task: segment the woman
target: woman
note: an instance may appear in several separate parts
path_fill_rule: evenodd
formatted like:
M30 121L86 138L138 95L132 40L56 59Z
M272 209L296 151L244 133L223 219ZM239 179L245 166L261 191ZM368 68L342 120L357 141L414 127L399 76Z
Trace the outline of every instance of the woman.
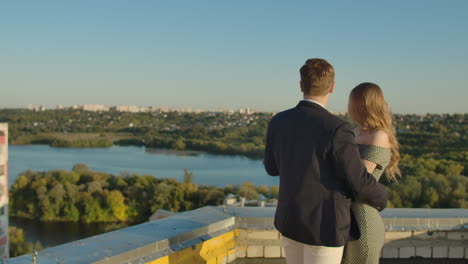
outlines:
M400 156L398 151L399 147L392 124L392 116L380 87L372 83L363 83L352 89L349 99L348 112L351 118L358 126L356 129L356 142L359 146L360 154L364 164L368 171L378 180L384 171L386 171L386 175L389 180L395 180L400 174L398 166ZM361 234L360 239L348 242L345 247L342 264L349 264L358 263L361 264L375 264L379 263L380 253L384 243L385 230L383 221L378 211L372 207L359 201L352 204L352 210L358 224Z

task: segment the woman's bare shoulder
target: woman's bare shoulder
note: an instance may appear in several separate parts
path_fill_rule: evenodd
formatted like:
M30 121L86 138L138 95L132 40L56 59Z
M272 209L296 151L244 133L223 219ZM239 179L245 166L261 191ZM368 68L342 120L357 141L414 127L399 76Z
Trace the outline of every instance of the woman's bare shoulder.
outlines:
M378 130L365 137L363 137L360 141L361 144L365 144L370 145L387 148L391 147L388 134L384 131L382 130Z

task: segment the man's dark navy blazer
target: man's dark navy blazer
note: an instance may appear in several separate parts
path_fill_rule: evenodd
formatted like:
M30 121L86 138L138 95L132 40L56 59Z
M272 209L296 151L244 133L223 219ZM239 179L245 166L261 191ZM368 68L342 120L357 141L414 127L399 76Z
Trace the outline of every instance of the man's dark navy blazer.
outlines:
M273 176L280 176L280 186L279 199L275 217L275 227L286 237L305 244L331 247L342 246L350 239L355 239L359 237L359 231L351 212L350 206L352 200L362 201L380 210L386 206L387 198L387 193L384 186L378 183L366 170L360 158L358 148L355 143L353 130L349 123L335 116L319 105L308 101L301 101L296 107L279 113L272 118L268 127L264 163L267 173Z

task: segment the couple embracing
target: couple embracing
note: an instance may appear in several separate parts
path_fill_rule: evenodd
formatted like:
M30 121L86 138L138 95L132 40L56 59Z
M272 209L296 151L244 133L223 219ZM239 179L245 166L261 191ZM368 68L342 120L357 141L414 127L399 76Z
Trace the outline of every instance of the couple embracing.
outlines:
M348 114L357 125L356 130L347 122L335 116L326 109L329 97L335 91L335 69L324 59L309 59L300 70L300 87L304 97L296 107L279 113L273 117L268 126L264 163L267 173L273 176L280 176L280 188L278 204L275 216L275 226L282 235L287 264L301 264L378 263L380 254L384 241L384 225L379 212L385 208L387 201L387 193L385 187L377 182L384 171L390 180L395 179L399 174L398 164L399 160L398 143L392 125L392 117L380 87L372 83L363 83L354 88L349 97Z

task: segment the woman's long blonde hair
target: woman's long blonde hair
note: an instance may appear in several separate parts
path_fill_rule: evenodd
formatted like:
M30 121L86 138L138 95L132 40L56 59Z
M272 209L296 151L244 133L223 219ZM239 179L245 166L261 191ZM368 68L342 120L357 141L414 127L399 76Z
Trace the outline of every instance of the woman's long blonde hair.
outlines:
M399 142L398 142L393 124L393 119L388 105L385 100L383 93L380 87L373 83L361 83L351 91L349 101L349 112L350 118L358 124L363 130L372 131L383 130L388 136L390 145L391 155L390 163L386 169L387 178L390 180L396 181L401 174L400 170L398 166L400 158L399 149Z

